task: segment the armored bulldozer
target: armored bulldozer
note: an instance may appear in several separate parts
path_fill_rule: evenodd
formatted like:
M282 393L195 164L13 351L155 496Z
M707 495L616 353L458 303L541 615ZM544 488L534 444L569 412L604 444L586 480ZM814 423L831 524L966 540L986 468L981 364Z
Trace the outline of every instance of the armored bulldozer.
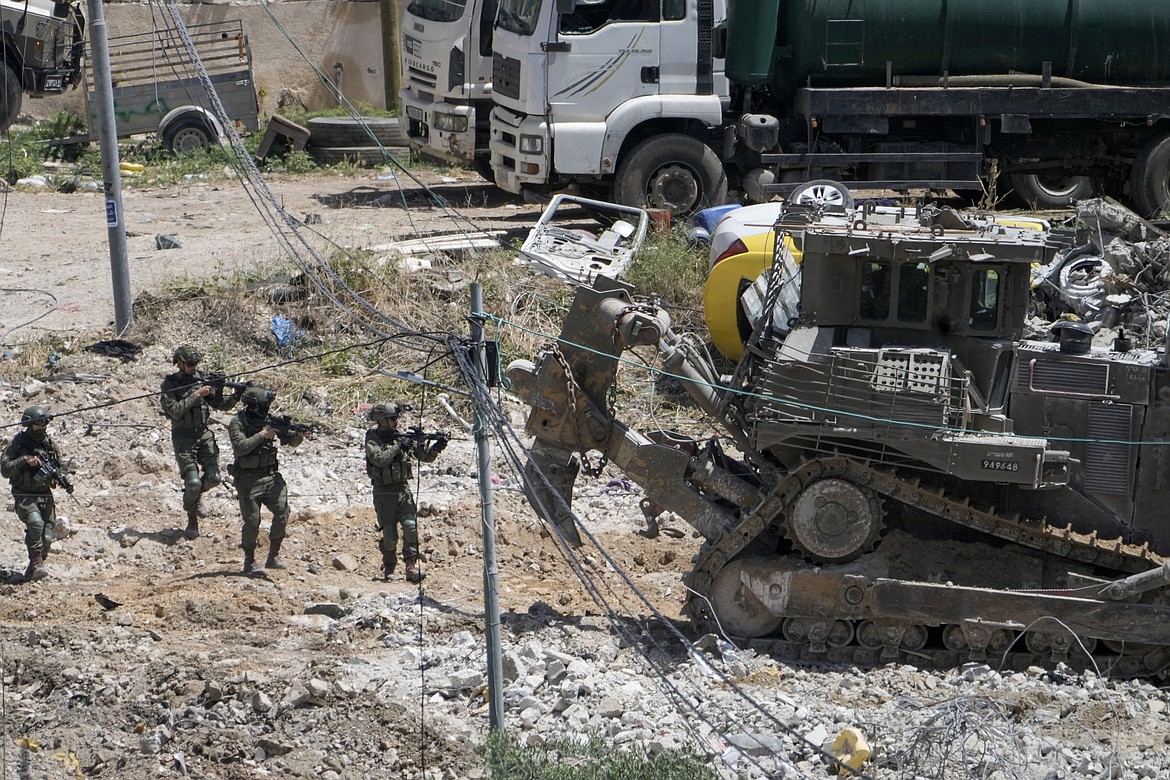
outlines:
M775 259L759 278L743 283L744 354L732 373L721 375L701 345L673 331L666 311L636 302L631 287L604 277L578 290L558 343L508 367L507 376L531 408L530 499L570 544L580 541L569 511L581 454L598 452L643 487L649 512L672 510L705 538L686 583L693 593L684 609L700 631L723 631L745 644L788 660L813 663L957 665L972 659L1010 668L1095 665L1113 675L1164 678L1170 673L1170 513L1170 380L1164 348L1134 348L1127 338L1097 346L1084 323L1057 322L1046 341L1023 340L1033 266L1047 264L1059 247L1052 234L1028 224L1012 226L944 209L861 208L831 214L822 207L791 205L780 213ZM611 398L622 352L636 346L658 346L666 374L679 382L721 431L705 441L642 434L615 419Z

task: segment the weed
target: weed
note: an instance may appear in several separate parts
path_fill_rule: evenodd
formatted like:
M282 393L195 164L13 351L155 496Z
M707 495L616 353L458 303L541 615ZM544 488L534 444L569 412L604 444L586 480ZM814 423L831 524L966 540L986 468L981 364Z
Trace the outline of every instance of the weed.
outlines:
M492 777L516 780L712 780L717 776L700 757L689 751L669 750L653 755L638 746L623 751L610 748L599 737L591 736L580 739L557 740L545 746L524 747L504 735L493 733L481 750Z

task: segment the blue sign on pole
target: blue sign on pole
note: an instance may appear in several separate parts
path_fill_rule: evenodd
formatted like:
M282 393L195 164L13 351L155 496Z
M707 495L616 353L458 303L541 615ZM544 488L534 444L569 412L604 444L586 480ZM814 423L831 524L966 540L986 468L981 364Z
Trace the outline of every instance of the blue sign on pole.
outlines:
M110 227L116 227L119 223L119 219L117 211L117 205L115 201L111 200L107 200L105 204L106 208L106 215L107 225Z

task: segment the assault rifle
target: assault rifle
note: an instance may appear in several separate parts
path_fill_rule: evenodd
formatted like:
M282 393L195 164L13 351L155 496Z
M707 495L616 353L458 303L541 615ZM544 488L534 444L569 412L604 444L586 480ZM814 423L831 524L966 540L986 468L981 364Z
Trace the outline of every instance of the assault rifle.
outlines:
M229 388L239 393L251 386L251 382L238 382L228 381L224 372L213 372L206 375L201 375L200 380L203 385L212 387L214 390L212 397L215 403L222 403L224 395L225 388Z
M445 448L446 444L450 439L450 434L443 432L425 432L421 426L416 425L411 427L405 431L398 433L398 438L404 439L408 441L413 441L418 445L424 445L434 443L442 442L443 446L439 449Z
M59 484L69 494L74 493L74 487L61 469L58 459L53 456L51 452L45 449L37 449L34 454L41 460L40 468L34 476L34 481Z
M273 428L276 432L279 440L282 444L286 444L293 434L302 434L314 432L314 426L302 423L294 422L290 415L277 415L269 414L265 420L265 426Z

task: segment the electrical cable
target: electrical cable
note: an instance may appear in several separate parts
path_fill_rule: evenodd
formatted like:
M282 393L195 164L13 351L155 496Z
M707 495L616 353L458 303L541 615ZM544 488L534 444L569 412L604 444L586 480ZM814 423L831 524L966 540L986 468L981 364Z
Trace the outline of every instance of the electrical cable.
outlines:
M525 450L507 421L506 414L493 403L474 380L477 368L466 344L462 349L452 343L452 351L476 399L477 408L491 410L492 414L488 415L514 469L526 479L526 471L519 468L517 452ZM625 584L651 611L663 625L668 626L691 654L700 653L636 586L620 566L572 512L566 500L553 488L546 475L529 461L529 466L539 477L560 505L560 509L572 517L578 528L600 553ZM559 548L586 589L609 618L614 629L626 635L627 630L613 619L617 612L590 577L576 555L553 524L554 537L560 542ZM733 681L720 673L722 682L751 704L758 712L771 720L775 726L814 750L823 754L820 747L807 742L801 735L773 716ZM652 670L656 670L663 684L677 695L677 701L689 704L653 661L635 641L630 645L637 648ZM529 494L539 505L544 503L539 490L530 490ZM553 517L549 507L545 506L541 517ZM695 712L696 716L702 718L701 713Z

